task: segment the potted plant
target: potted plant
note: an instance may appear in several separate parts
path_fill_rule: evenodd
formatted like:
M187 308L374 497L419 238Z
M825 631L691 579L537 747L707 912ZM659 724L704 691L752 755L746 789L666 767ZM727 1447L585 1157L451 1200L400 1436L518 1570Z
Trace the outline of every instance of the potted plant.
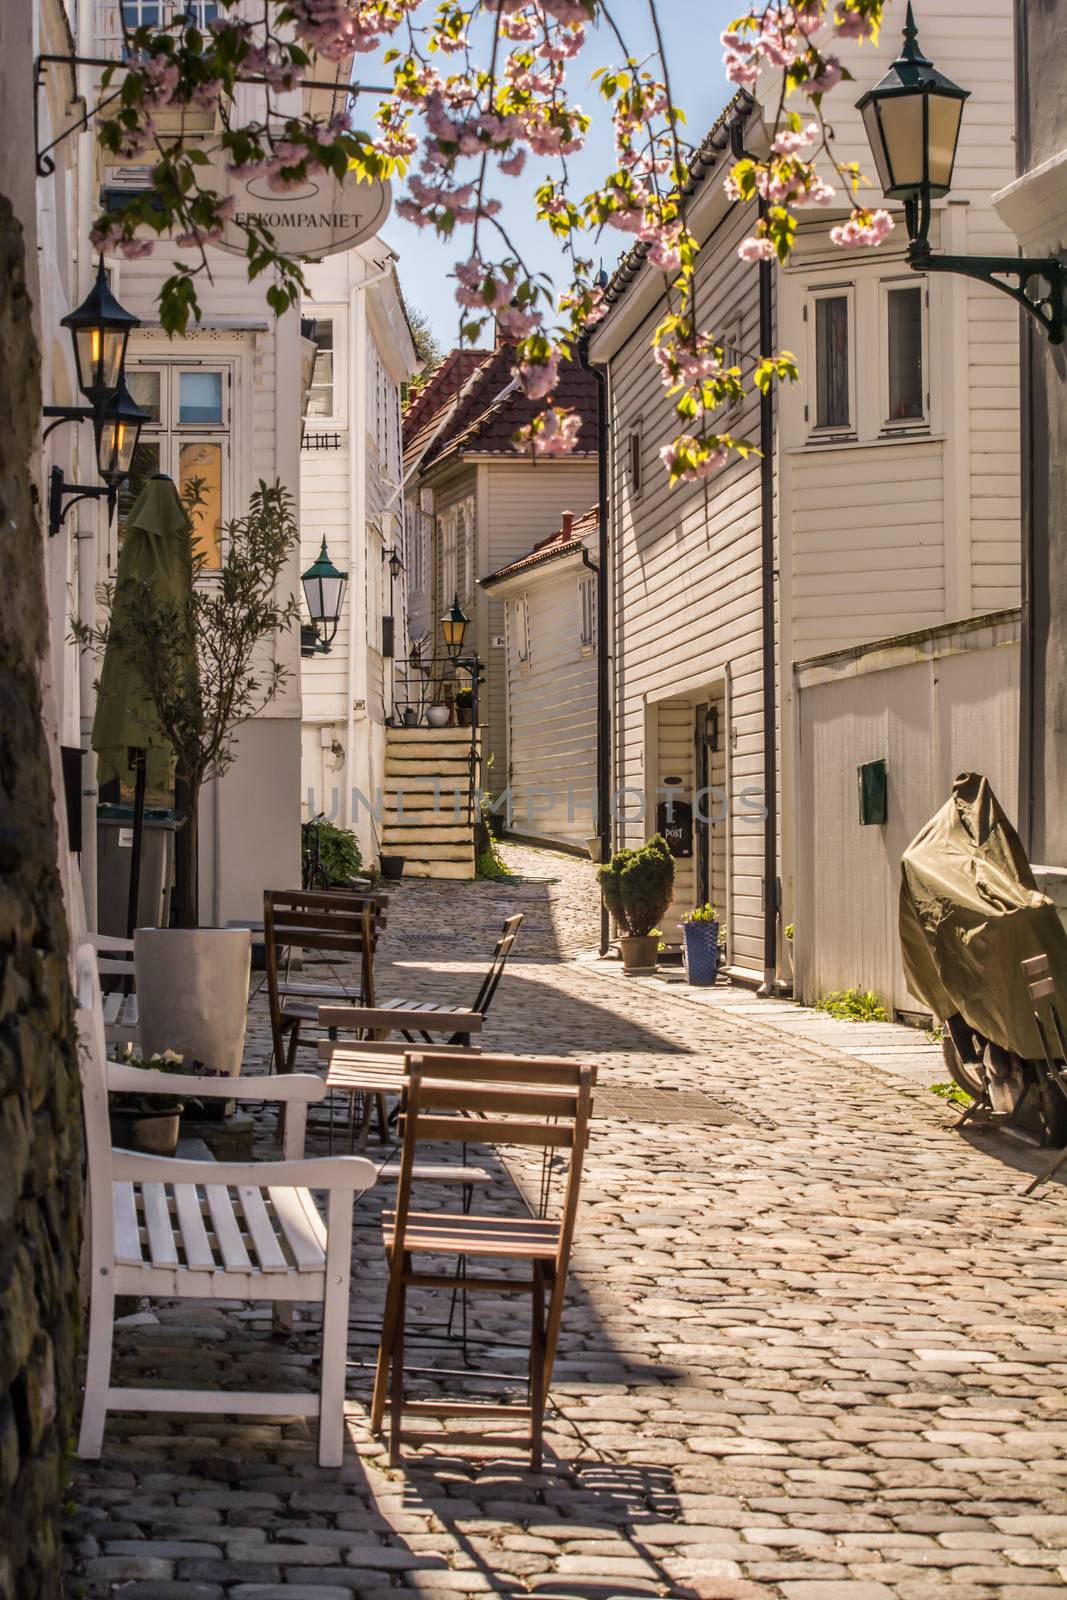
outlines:
M471 727L473 722L473 691L470 687L458 690L454 699L454 703L458 725L465 727Z
M124 1091L109 1096L109 1116L112 1142L115 1147L154 1155L173 1156L177 1146L181 1116L187 1103L186 1097ZM161 1072L180 1074L193 1070L185 1067L183 1055L168 1048L146 1057L130 1054L124 1058L124 1064L132 1067Z
M418 727L420 718L419 710L413 706L406 706L403 711L403 726L407 728Z
M715 984L718 968L720 924L717 912L708 902L685 914L682 919L683 941L683 959L688 981L693 986L711 985Z
M247 1015L252 938L249 928L199 930L138 928L134 936L134 959L141 1049L149 1055L161 1055L166 1046L222 1075L238 1076L242 1062Z
M638 850L622 849L597 871L605 903L618 925L626 930L619 939L625 973L632 975L653 973L656 969L659 937L657 926L669 906L673 890L674 861L662 836L657 834Z
M442 728L447 727L450 719L450 710L447 704L440 702L435 702L429 706L426 714L428 725L433 728Z

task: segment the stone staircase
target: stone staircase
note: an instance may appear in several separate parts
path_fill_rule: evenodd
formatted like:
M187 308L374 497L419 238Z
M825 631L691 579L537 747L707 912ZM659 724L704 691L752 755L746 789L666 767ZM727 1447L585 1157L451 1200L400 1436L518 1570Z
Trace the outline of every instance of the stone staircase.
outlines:
M381 843L382 853L403 856L405 876L468 880L475 878L474 838L471 787L471 733L469 729L389 728L387 736Z

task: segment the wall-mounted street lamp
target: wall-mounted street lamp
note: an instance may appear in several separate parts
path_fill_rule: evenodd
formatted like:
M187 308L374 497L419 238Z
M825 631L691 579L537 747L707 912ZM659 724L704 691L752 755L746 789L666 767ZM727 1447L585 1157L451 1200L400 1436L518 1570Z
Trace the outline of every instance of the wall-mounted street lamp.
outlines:
M468 626L470 621L463 612L456 595L451 609L441 620L442 636L448 656L458 664L462 652Z
M1010 295L1039 321L1053 344L1062 343L1067 329L1067 267L1056 258L934 255L928 242L932 201L949 194L964 103L969 94L938 71L920 49L912 6L908 4L902 51L886 76L857 101L885 198L903 201L909 241L907 262L916 272L955 272L990 284Z
M71 333L80 390L90 403L86 406L44 406L42 415L49 420L44 437L66 422L93 421L98 471L105 482L100 487L65 483L62 469L54 465L49 476L48 517L49 534L57 534L69 509L80 500L107 496L109 519L113 516L119 483L128 475L141 430L150 415L136 405L125 384L125 357L130 333L141 321L123 308L109 289L101 256L96 281L83 303L60 321Z
M337 569L330 559L324 536L320 553L313 564L300 576L311 622L310 632L313 636L309 649L305 644L302 630L302 654L327 653L335 637L340 619L348 574Z
M399 551L395 546L387 555L383 548L382 559L388 563L390 582L390 593L389 612L382 617L382 653L384 658L391 659L395 658L395 618L394 595L396 581L404 570L404 565Z

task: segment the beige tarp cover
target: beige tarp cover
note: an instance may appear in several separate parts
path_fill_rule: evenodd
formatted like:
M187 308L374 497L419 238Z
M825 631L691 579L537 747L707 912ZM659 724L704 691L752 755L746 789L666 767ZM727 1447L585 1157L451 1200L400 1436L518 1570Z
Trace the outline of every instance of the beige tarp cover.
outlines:
M997 1044L1031 1060L1042 1052L1020 963L1038 954L1048 955L1058 997L1067 997L1067 936L1051 901L1039 892L1024 850L985 777L967 772L954 780L952 797L915 838L903 855L899 925L904 969L909 990L926 1003L940 1020L959 1012L970 1027Z

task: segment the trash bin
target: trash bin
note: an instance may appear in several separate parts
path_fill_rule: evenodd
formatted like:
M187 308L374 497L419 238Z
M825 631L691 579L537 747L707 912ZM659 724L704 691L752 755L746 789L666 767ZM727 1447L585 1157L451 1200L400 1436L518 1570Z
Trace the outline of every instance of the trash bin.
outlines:
M133 838L133 805L101 803L97 809L98 879L98 928L101 933L126 937ZM145 808L137 913L137 927L165 927L169 925L171 891L174 878L174 841L177 830L184 822L184 817L173 810L164 808Z

